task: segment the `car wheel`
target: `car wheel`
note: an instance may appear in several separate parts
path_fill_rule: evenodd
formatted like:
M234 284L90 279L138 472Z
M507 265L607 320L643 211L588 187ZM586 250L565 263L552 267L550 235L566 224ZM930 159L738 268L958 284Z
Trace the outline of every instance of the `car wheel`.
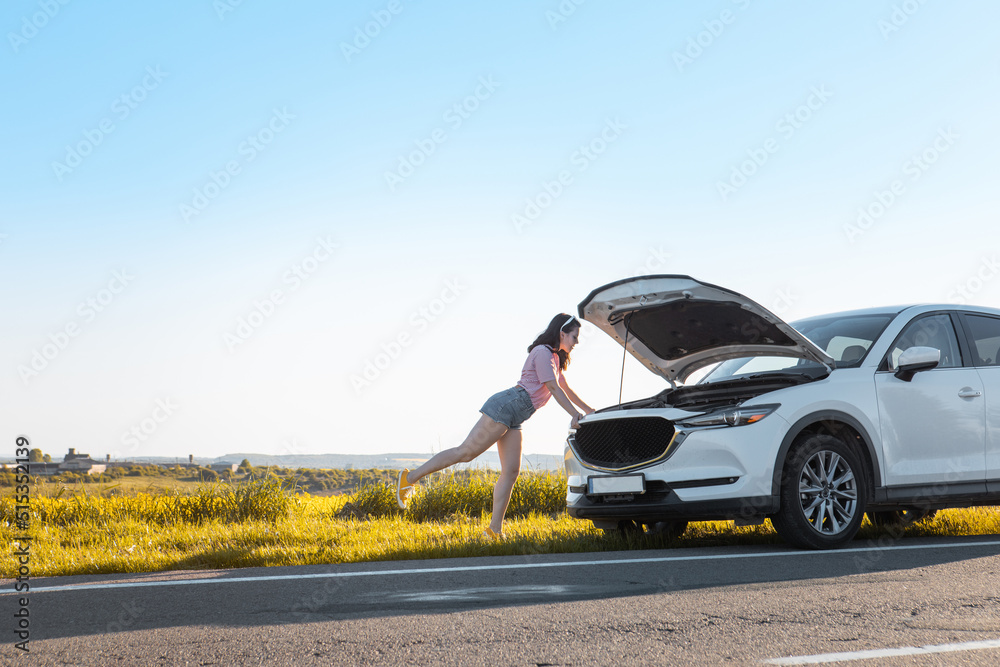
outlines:
M772 519L772 524L780 536L789 543L802 548L825 549L840 547L854 538L863 519L869 493L868 475L854 449L837 437L826 435L811 435L793 445L784 464L780 487L780 510Z
M920 508L908 508L900 510L880 511L871 511L867 512L868 519L874 526L881 527L906 527L924 520L932 519L936 515L936 510L928 510Z
M646 529L649 534L662 536L668 539L673 539L682 535L688 527L688 521L682 520L672 520L670 521L661 521L650 524L646 524Z
M631 520L623 520L618 522L616 529L620 534L641 534L643 531L643 527L641 523Z
M595 520L592 522L596 528L602 530L605 535L620 534L633 534L643 532L642 525L632 520L626 520L605 519L601 520Z

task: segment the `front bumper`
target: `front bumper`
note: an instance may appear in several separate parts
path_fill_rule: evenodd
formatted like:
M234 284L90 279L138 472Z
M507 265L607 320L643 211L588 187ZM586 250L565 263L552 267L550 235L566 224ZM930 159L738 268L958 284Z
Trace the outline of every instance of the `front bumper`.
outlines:
M770 496L759 496L740 498L686 502L679 499L675 493L671 492L664 499L651 502L637 502L617 504L593 503L585 497L567 509L570 516L580 519L606 519L635 520L644 523L682 519L690 521L700 521L738 519L746 519L765 516L775 513L778 509L778 499Z
M595 520L634 520L648 523L678 519L693 521L745 519L765 517L779 511L779 498L772 494L772 472L780 445L789 424L773 413L759 422L750 425L686 429L678 428L676 436L662 458L631 467L614 470L583 462L568 439L565 451L565 464L567 475L567 512L575 518ZM644 476L644 493L588 496L588 477L635 475L640 473Z

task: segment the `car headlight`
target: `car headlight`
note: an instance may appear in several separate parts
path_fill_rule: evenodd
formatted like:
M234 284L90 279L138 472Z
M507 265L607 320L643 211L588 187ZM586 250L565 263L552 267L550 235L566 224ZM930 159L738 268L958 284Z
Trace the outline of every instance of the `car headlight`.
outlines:
M755 423L761 420L776 410L781 404L773 404L748 407L730 408L682 420L677 420L676 424L691 427L724 426L741 426Z

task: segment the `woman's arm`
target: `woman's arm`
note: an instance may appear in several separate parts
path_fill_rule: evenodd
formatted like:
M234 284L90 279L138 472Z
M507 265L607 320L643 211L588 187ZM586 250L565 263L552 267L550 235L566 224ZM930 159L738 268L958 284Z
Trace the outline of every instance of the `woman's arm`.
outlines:
M578 420L583 416L574 406L567 395L555 380L551 380L544 383L558 403L572 416L571 427L576 430L579 426Z
M569 386L563 375L560 375L559 379L559 383L564 392L570 400L572 402L581 408L585 414L590 414L594 412L594 409L584 402Z

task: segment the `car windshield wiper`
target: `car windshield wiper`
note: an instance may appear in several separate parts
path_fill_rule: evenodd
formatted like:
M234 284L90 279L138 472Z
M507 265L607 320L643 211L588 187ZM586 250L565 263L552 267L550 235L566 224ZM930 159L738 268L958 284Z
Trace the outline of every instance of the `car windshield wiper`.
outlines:
M761 380L788 379L797 379L801 378L814 379L818 376L812 373L802 372L787 372L776 371L772 372L761 372L748 375L715 380L703 384L730 383L748 383L757 382ZM816 369L818 370L825 371L825 369Z
M781 371L758 373L746 377L756 379L781 378L790 378L795 379L800 378L815 379L829 375L830 371L827 367L817 366L808 370L804 370L795 372L789 371Z

